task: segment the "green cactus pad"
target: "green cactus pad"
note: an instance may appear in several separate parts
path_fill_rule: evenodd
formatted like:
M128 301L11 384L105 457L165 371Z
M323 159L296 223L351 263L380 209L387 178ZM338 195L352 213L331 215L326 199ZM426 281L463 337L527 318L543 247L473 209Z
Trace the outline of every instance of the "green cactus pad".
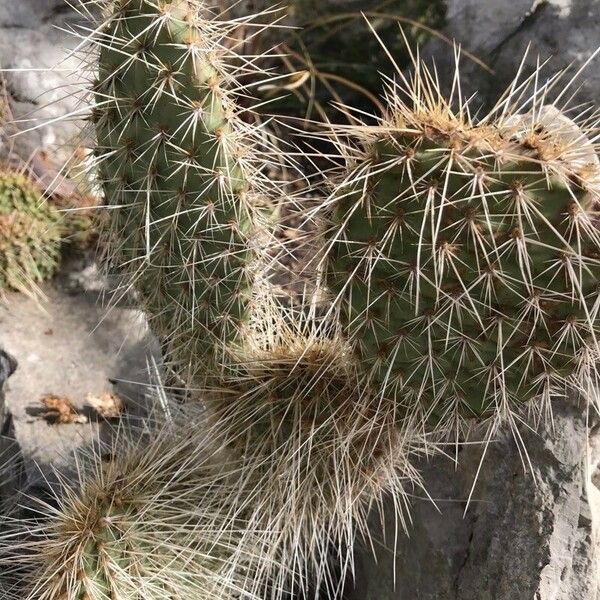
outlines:
M55 509L42 504L38 511L47 518L24 525L40 532L40 537L31 543L31 554L22 558L32 564L23 598L29 600L173 600L197 598L204 600L259 600L257 574L266 544L261 533L250 529L232 512L233 500L242 501L243 491L234 485L237 476L234 463L223 466L221 460L196 433L192 419L133 440L131 432L121 432L108 457L92 449L79 456L79 479L62 489Z
M121 0L111 3L110 15L96 41L100 48L98 79L94 87L96 106L93 114L98 140L96 155L111 222L111 236L108 241L115 259L129 273L149 315L152 326L167 348L167 355L179 366L202 372L219 357L225 347L237 339L244 316L251 258L249 247L254 222L251 179L248 155L253 137L244 126L231 95L231 81L219 59L221 38L225 35L216 22L202 20L203 4L193 0L154 1L148 0Z
M0 173L0 293L13 290L29 293L34 293L39 283L51 277L57 268L60 254L60 216L58 211L46 202L39 188L26 175L2 169Z
M527 116L507 118L491 126L463 123L437 112L396 114L383 126L359 129L346 170L338 186L330 257L332 289L344 299L347 329L371 383L385 395L396 397L403 413L438 423L455 424L464 417L505 416L533 398L546 400L569 384L584 390L598 355L598 285L600 273L600 236L596 227L600 166L586 135L553 107L545 107Z

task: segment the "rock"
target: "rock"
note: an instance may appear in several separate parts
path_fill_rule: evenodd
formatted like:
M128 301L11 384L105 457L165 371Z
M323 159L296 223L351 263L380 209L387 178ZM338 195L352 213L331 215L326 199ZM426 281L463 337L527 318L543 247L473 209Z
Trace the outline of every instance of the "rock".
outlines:
M52 470L71 467L73 450L96 441L101 434L103 420L87 402L88 395L95 397L114 392L125 401L127 415L139 416L145 414L146 388L149 382L147 365L160 360L157 344L149 334L144 316L139 310L123 306L113 306L108 310L102 306L102 295L95 291L97 282L87 291L69 286L67 282L78 277L74 274L65 274L44 287L45 299L40 302L16 294L9 296L8 305L0 308L0 343L10 348L18 360L20 367L13 377L6 395L6 403L13 416L16 441L21 446L29 487L52 478ZM62 424L45 412L61 398L69 402L78 413L72 423ZM41 401L44 397L53 400L45 407ZM84 270L91 268L85 262L80 266Z
M73 143L80 132L82 121L76 118L60 119L79 108L77 93L80 89L76 78L81 76L82 66L78 57L68 55L70 51L77 46L79 40L65 30L76 27L83 20L65 0L0 0L0 68L6 70L3 74L11 112L20 134L5 141L2 153L6 155L9 151L28 161L37 151L46 151L60 167L71 155ZM80 75L71 75L70 70Z
M18 364L15 358L9 354L4 350L0 347L0 391L3 390L4 385L10 376L14 373L17 368Z
M458 468L446 458L438 458L424 466L426 488L438 505L439 511L426 499L414 504L413 521L407 536L401 533L394 551L393 544L396 528L389 514L383 529L374 527L378 542L377 562L365 550L361 555L362 563L354 591L347 594L349 600L599 600L600 572L598 561L600 514L600 491L592 481L600 460L600 432L597 423L590 429L582 403L559 400L554 405L554 426L543 427L538 434L525 428L519 430L529 456L525 459L511 434L504 434L490 444L468 508L467 503L482 456L482 446L465 446L460 450Z
M523 75L529 75L535 70L537 63L551 59L543 71L543 80L567 68L567 77L549 93L550 100L563 91L570 75L574 75L598 48L598 32L600 28L600 0L514 0L510 2L498 2L494 0L448 0L447 23L444 33L487 64L494 72L490 74L464 56L461 60L461 78L464 98L476 93L474 105L490 108L512 80L528 47L529 51L523 65ZM564 101L577 90L577 102L596 102L600 91L600 57L592 63L563 96ZM423 54L434 59L444 90L449 91L454 73L453 55L447 43L435 38L426 47Z
M5 403L5 384L18 367L16 359L0 347L0 506L5 505L7 499L11 497L18 486L21 478L20 453L14 437L14 432L12 416Z
M6 435L10 428L10 414L5 405L5 394L4 385L17 368L18 364L15 358L9 354L0 347L0 437Z

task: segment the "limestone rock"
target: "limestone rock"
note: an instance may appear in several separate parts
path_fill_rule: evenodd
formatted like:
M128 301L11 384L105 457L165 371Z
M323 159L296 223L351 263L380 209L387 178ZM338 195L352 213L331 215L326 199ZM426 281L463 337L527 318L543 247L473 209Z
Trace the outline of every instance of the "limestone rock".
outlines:
M124 401L126 414L136 418L145 414L146 393L149 382L148 367L159 355L156 341L149 334L144 316L139 310L126 306L112 306L109 310L104 306L102 294L95 290L97 282L89 289L71 287L69 283L76 275L63 273L54 282L44 287L45 297L41 302L15 294L10 296L7 305L0 307L0 343L9 348L19 361L19 369L12 378L6 394L6 404L13 416L15 435L22 451L29 487L52 477L52 469L71 466L73 450L83 445L93 443L102 432L104 420L87 400L114 392ZM77 413L71 423L60 422L49 410L62 397ZM55 401L42 403L43 399ZM85 271L86 265L78 265Z
M446 458L438 458L424 466L426 488L437 504L439 511L426 499L416 501L409 535L400 534L395 552L393 548L395 526L389 517L383 529L375 527L379 541L376 563L365 550L355 590L347 596L351 600L598 600L600 587L599 551L600 495L596 470L600 461L600 428L596 422L590 429L583 402L572 402L560 399L554 405L554 427L549 425L536 432L523 428L519 430L529 456L525 457L508 432L489 444L471 499L467 504L483 452L482 445L465 446L460 450L458 467Z
M72 70L81 73L82 65L77 57L69 56L69 52L78 45L78 39L66 31L77 27L82 19L65 0L0 0L0 68L5 70L3 74L10 110L16 123L16 130L10 129L9 134L19 132L17 136L4 141L2 155L10 152L27 161L39 150L48 152L59 167L71 155L73 143L81 131L81 120L76 118L60 120L65 116L79 109L78 100L75 94L79 89L77 80L68 73Z
M539 62L550 61L544 68L542 81L565 68L568 74L564 82L568 81L598 49L598 33L600 29L600 0L513 0L507 3L494 0L449 0L446 19L447 23L444 33L487 64L494 72L489 73L464 56L461 60L461 78L464 98L476 93L473 105L490 107L507 87L518 70L523 56L530 47L522 67L524 76L531 74ZM577 91L577 101L596 103L600 92L600 57L597 57L563 95L564 100ZM447 44L438 39L434 39L425 47L424 56L434 57L439 76L445 90L449 90L454 72L453 53ZM562 83L548 92L551 99L563 91L566 86Z
M5 403L5 384L18 367L17 362L15 358L0 347L0 506L4 505L11 496L18 485L21 473L19 448L14 438L14 432L12 416Z

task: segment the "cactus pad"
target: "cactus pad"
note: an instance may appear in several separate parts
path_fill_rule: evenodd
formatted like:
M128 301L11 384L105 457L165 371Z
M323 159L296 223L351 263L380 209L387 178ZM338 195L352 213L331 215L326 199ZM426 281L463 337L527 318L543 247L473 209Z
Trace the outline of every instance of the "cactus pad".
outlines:
M44 505L38 510L47 518L34 526L43 536L43 543L33 540L29 546L31 557L21 551L22 560L29 559L34 570L28 577L29 587L24 597L30 600L112 600L118 598L137 600L176 600L186 598L201 598L205 600L258 600L255 578L261 540L237 521L228 501L232 493L239 499L240 491L232 487L236 471L224 469L214 454L189 426L191 422L154 432L152 439L143 437L134 442L123 431L107 457L94 452L81 456L79 481L66 487L57 499L58 507L50 510Z
M109 3L108 18L93 40L99 48L99 68L94 89L95 103L93 115L97 136L96 159L112 224L108 241L114 258L130 275L150 318L151 325L166 346L167 354L179 367L202 371L221 356L223 347L235 341L244 315L250 263L249 243L253 232L254 208L251 200L257 179L249 158L255 135L241 120L233 98L232 80L220 59L228 27L203 18L207 10L198 0L120 0Z
M356 127L344 149L348 162L337 183L329 257L331 287L344 304L347 330L370 383L384 395L396 398L403 414L454 428L465 417L509 416L530 399L535 410L542 410L553 393L564 393L566 383L585 392L593 380L598 352L598 287L600 272L600 236L596 218L600 197L600 163L585 132L553 106L544 106L534 97L532 110L523 116L506 109L474 124L466 109L455 115L437 93L434 78L421 68L410 91L412 105L405 104L399 91L390 86L390 114L376 126Z

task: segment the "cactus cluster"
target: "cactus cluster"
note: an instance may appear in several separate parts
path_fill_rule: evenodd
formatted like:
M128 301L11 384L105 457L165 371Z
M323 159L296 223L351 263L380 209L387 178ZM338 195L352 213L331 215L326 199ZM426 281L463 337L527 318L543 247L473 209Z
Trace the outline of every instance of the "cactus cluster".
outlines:
M61 239L60 228L60 214L56 209L46 202L37 185L24 173L8 169L0 169L0 296L8 291L13 290L35 295L39 284L53 275L58 265Z
M522 86L515 86L487 116L475 121L459 94L458 111L439 93L435 76L415 62L413 79L387 80L386 113L377 120L339 128L318 135L336 166L325 178L332 186L307 213L302 250L313 255L305 266L305 293L289 308L273 294L273 264L290 249L285 241L278 245L272 222L276 201L298 202L265 175L273 167L240 78L258 73L257 57L232 54L240 32L252 19L221 23L200 0L96 0L104 19L90 26L94 73L92 123L96 140L92 165L103 191L110 225L106 238L110 262L128 276L124 287L136 292L163 347L165 359L188 389L192 405L201 405L201 420L150 443L126 441L115 460L97 467L64 497L36 546L33 561L39 565L29 598L72 600L120 598L282 598L287 593L323 584L332 598L342 591L332 573L352 573L352 546L357 536L368 535L367 514L390 494L398 519L404 519L408 491L420 482L412 458L429 450L429 438L460 430L466 420L499 422L528 406L538 413L546 410L551 396L571 386L586 392L595 381L600 241L596 220L600 189L600 165L591 139L594 122L576 124L554 106L546 106L544 87L524 103ZM320 163L305 155L296 164Z

